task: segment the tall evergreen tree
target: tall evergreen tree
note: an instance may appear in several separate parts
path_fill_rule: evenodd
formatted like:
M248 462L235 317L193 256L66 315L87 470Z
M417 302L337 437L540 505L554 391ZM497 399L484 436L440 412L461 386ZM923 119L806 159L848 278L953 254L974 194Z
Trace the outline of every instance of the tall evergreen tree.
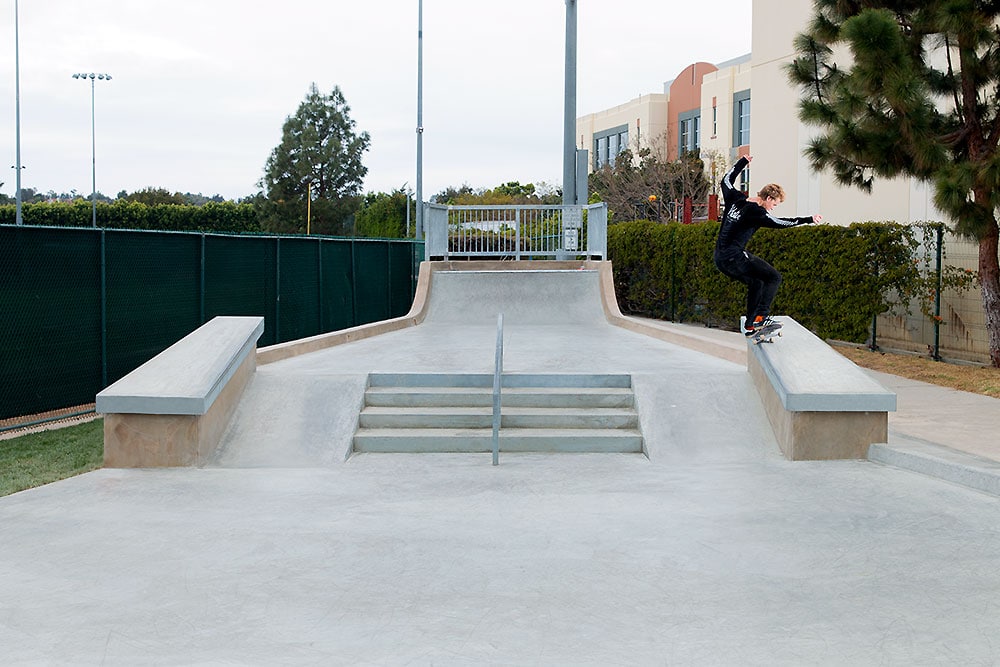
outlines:
M371 144L368 132L355 133L355 124L340 88L336 86L329 95L320 94L315 83L295 113L284 123L281 143L273 150L265 166L265 174L259 185L264 191L258 203L264 229L280 232L305 232L307 227L306 215L310 212L311 229L313 233L338 234L350 233L353 215L359 206L363 180L368 170L362 163L363 154Z
M806 151L816 169L830 169L840 183L870 191L875 177L910 176L933 184L935 205L952 220L955 231L979 243L978 273L992 365L1000 368L1000 277L997 210L1000 198L1000 4L996 0L814 0L814 15L808 30L795 39L797 57L788 68L789 79L802 86L799 117L823 130Z

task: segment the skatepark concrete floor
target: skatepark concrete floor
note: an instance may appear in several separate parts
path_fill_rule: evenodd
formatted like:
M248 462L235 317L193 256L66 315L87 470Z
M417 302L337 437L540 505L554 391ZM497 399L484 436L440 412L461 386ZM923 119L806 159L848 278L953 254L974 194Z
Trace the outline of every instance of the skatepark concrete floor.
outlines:
M461 325L440 314L420 326L259 367L212 466L187 469L104 469L0 499L0 659L6 665L473 665L844 665L997 664L1000 654L1000 498L909 470L867 461L791 462L782 459L745 367L610 326L584 307L575 322L562 325L513 318L505 330L505 365L509 372L625 372L632 373L648 454L503 454L495 467L489 454L349 454L364 373L385 370L491 370L496 330L480 318ZM963 439L996 438L990 421L966 420L952 428L939 417L961 416L965 397L902 384L890 440L919 438L958 449ZM973 408L997 413L998 400Z

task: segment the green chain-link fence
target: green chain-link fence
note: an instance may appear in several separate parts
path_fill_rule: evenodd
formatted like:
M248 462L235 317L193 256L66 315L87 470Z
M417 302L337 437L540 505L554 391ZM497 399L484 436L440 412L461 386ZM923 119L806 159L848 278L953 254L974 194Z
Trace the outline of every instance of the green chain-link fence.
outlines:
M257 345L263 346L404 315L412 302L423 243L410 240L379 240L306 237L229 236L207 234L64 228L0 226L0 420L93 403L95 394L217 315L263 316L266 329Z

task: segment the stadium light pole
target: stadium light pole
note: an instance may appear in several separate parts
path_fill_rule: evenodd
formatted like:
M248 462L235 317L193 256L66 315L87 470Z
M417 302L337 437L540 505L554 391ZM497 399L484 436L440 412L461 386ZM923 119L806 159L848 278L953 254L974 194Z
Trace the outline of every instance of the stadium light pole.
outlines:
M98 74L92 73L76 73L71 76L75 79L89 80L91 84L92 100L92 205L92 226L96 229L96 134L95 111L95 84L97 80L111 80L111 75L103 73Z
M416 205L415 238L420 239L424 236L423 197L422 187L423 181L422 146L423 125L422 118L423 71L422 48L423 42L422 19L422 0L418 0L418 52L417 63L418 67L417 78L417 124L416 131L417 135L416 154Z
M15 0L15 92L16 140L16 151L14 168L16 172L15 192L16 212L16 225L23 225L22 208L21 177L22 166L21 161L20 120L20 96L19 73L19 33L18 0Z

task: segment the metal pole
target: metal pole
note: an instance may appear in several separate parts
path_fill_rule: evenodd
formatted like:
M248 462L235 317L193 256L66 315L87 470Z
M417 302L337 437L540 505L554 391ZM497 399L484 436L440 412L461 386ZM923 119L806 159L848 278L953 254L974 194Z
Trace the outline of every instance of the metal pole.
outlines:
M941 361L940 351L941 299L943 272L942 262L943 258L943 225L939 224L936 227L936 239L937 243L936 254L936 279L935 302L934 335L934 346L933 359L937 361Z
M563 205L578 205L576 189L576 153L575 138L577 66L577 23L576 0L566 0L565 78L564 127L563 182Z
M23 225L22 208L21 175L22 166L21 161L20 124L20 97L19 74L19 36L18 1L15 0L15 86L16 128L16 163L14 167L16 172L15 196L16 206L16 225Z
M423 39L422 22L422 0L418 0L418 62L417 85L417 110L416 181L416 206L415 239L423 238L424 230L423 194L422 187L423 183L422 164L422 138L423 132L422 109L423 76L422 43Z
M96 229L96 134L95 111L95 77L91 73L90 78L92 89L92 198L92 226Z
M92 102L92 211L92 226L96 229L96 117L95 92L96 80L106 80L110 81L112 77L105 73L98 74L92 73L74 73L71 78L78 79L89 80L91 84Z

